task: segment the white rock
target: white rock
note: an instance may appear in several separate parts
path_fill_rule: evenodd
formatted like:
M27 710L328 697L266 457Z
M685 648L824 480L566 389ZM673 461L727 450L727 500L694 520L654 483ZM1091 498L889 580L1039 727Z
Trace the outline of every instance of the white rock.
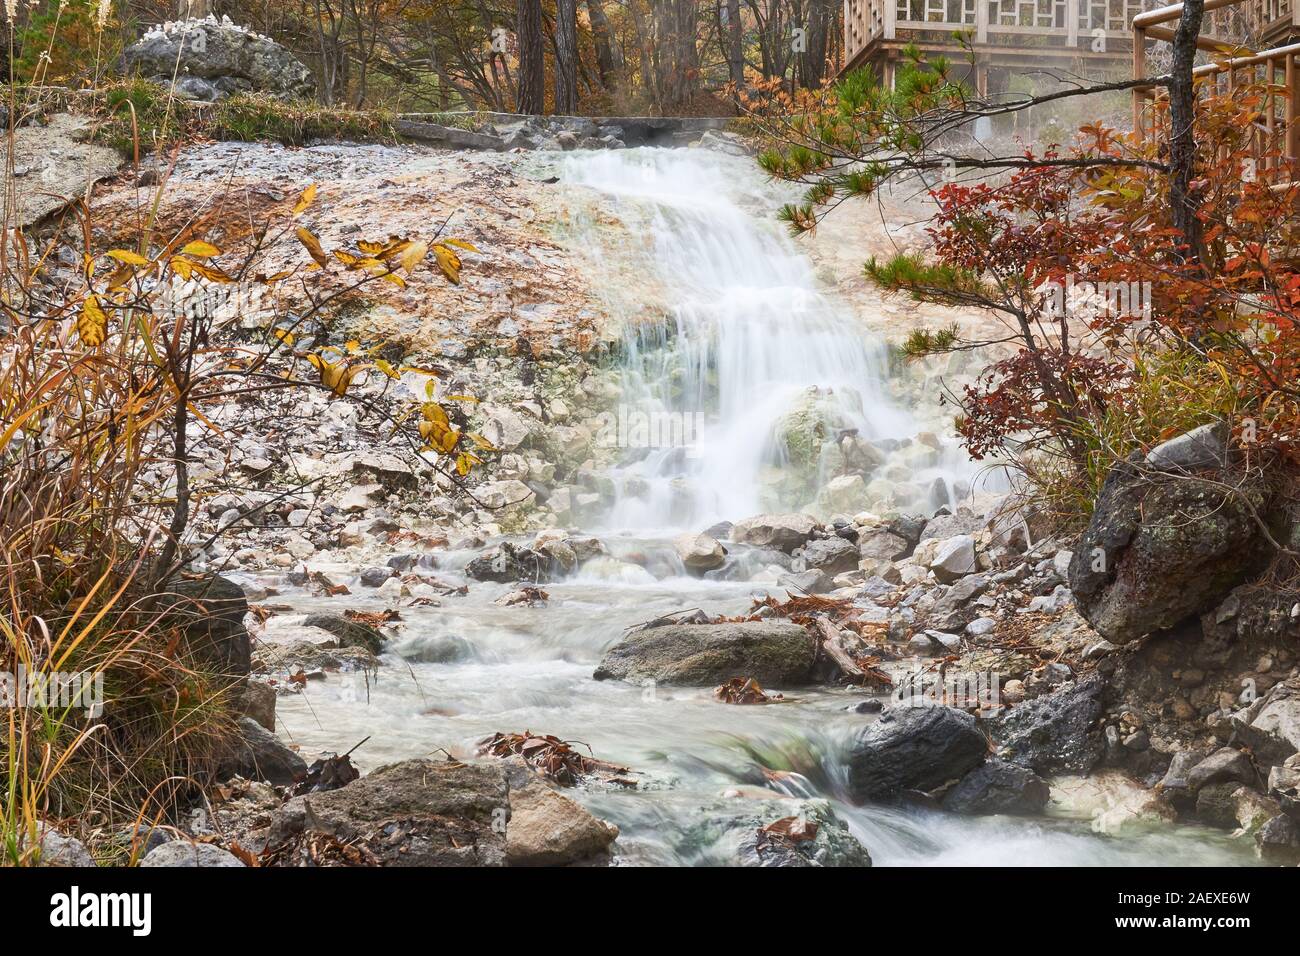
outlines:
M976 557L973 537L967 533L946 539L940 543L929 565L930 569L941 583L951 583L966 575L973 573L976 569Z

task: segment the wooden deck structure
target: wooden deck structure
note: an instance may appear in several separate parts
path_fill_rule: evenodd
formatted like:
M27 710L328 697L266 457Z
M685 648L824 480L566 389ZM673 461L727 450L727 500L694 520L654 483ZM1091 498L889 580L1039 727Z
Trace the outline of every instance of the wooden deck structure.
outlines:
M845 70L871 66L883 83L890 84L902 50L909 42L928 54L946 54L956 66L967 59L953 33L967 33L974 55L974 75L966 79L983 95L1006 90L1010 75L1044 69L1058 69L1091 78L1124 76L1132 54L1132 18L1155 5L1156 0L844 0Z
M1206 0L1206 23L1198 43L1211 60L1193 71L1209 89L1221 94L1247 85L1267 84L1278 89L1267 96L1261 121L1257 123L1252 150L1258 157L1254 173L1267 182L1279 181L1276 153L1293 159L1300 155L1300 124L1296 123L1300 105L1300 42L1294 42L1300 35L1300 0ZM1148 76L1151 44L1171 41L1184 5L1178 3L1138 15L1133 20L1132 67L1134 80ZM1133 128L1144 136L1163 134L1153 117L1152 105L1167 95L1164 89L1147 87L1134 90ZM1246 43L1233 40L1244 36Z

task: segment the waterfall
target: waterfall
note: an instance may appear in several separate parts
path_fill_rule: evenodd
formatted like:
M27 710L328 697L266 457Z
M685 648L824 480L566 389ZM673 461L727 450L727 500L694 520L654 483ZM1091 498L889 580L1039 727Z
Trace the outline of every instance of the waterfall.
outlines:
M752 160L709 151L654 148L579 154L567 159L564 179L600 192L649 230L648 266L663 291L671 317L665 322L626 328L623 353L624 402L617 415L618 442L628 454L614 477L621 492L609 526L622 529L702 529L715 522L776 510L811 510L827 516L845 502L818 500L817 492L832 476L861 472L866 488L855 508L904 506L933 511L932 487L937 476L955 481L958 455L935 448L895 456L921 429L912 414L892 403L884 389L888 355L840 301L820 288L811 263L772 215L778 199L760 177ZM907 468L906 481L883 484L852 460L854 454L869 456L877 474L894 464Z

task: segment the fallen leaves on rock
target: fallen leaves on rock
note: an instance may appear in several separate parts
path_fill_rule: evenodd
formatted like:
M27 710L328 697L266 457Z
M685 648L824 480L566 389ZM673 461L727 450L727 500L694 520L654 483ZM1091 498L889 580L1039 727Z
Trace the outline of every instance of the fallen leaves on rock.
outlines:
M549 600L549 593L539 587L528 585L503 595L496 600L496 604L504 606L511 606L526 605L534 607L544 607Z
M815 840L819 827L817 823L798 816L791 816L780 819L758 829L756 848L760 857L765 849L786 848L794 848L800 844Z
M594 776L603 781L628 786L636 785L625 776L632 770L579 753L569 743L551 735L533 735L530 730L523 733L504 734L499 732L479 742L478 753L501 757L520 755L529 767L562 786L573 787L587 777Z
M334 755L316 760L308 769L305 778L295 784L292 791L293 796L322 792L338 789L359 778L360 774L351 763L350 754Z
M372 612L349 609L343 612L344 618L350 621L368 626L376 629L384 625L402 620L398 611L391 609L380 612Z
M782 694L767 695L757 681L750 678L732 678L715 689L714 694L715 698L725 703L746 705L751 704L766 704L785 700Z

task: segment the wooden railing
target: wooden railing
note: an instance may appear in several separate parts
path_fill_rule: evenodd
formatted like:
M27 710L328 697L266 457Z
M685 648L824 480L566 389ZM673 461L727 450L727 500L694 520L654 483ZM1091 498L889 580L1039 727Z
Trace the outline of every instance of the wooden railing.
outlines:
M1300 68L1297 64L1300 42L1255 52L1213 33L1199 37L1198 45L1215 57L1215 61L1194 69L1201 95L1227 94L1250 85L1265 90L1261 118L1252 126L1252 167L1249 173L1267 182L1279 182L1281 166L1279 156L1293 160L1300 155ZM1181 17L1183 6L1179 3L1137 16L1133 22L1133 77L1140 80L1147 76L1147 41L1168 42L1173 39L1177 19ZM1243 8L1246 23L1256 23L1255 34L1265 27L1275 31L1280 16L1291 17L1300 7L1292 7L1289 0L1206 0L1207 19L1214 16L1212 24L1221 28L1234 8ZM1167 112L1163 107L1168 92L1162 87L1141 87L1134 90L1133 118L1134 130L1143 137L1167 137Z
M1132 17L1152 5L1153 0L844 0L845 62L854 65L862 54L879 41L924 42L956 46L952 33L969 33L976 46L1007 47L1041 46L1052 50L1103 48L1112 40L1127 42ZM1293 0L1270 0L1289 3Z

